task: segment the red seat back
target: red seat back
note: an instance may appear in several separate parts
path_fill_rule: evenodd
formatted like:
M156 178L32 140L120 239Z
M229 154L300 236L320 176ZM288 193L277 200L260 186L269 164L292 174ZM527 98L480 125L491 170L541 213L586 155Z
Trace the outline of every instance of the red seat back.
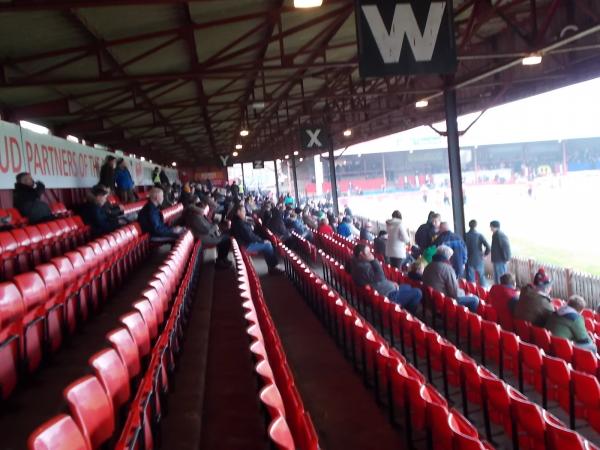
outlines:
M34 272L27 272L27 273L16 275L13 281L21 293L25 306L26 310L29 311L44 304L48 300L48 296L44 282L38 273Z
M28 446L29 450L91 450L90 446L83 434L71 416L62 414L53 418L36 429L30 436L28 440Z
M143 357L149 354L151 349L150 336L149 330L140 313L136 311L124 315L120 317L120 322L124 324L130 333L139 350L140 356Z
M96 376L102 384L111 402L114 411L117 412L121 406L129 400L130 394L130 381L127 368L117 352L118 351L112 349L106 349L94 355L90 358L89 364L93 369Z
M94 376L86 376L76 381L64 389L64 396L69 406L72 416L83 432L84 435L89 442L92 448L98 448L110 439L115 429L114 413L112 409L110 401L99 380Z
M0 329L4 329L12 323L19 321L25 314L25 306L20 292L16 286L10 282L0 283Z
M139 350L135 342L127 329L123 328L119 328L111 332L107 336L107 338L119 355L128 370L129 378L133 378L139 374L141 369Z

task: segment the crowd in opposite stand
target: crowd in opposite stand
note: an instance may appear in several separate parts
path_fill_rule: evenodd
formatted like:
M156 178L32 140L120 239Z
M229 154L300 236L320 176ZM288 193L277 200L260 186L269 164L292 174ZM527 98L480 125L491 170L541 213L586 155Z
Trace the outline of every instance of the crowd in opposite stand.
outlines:
M438 212L430 212L426 222L416 230L413 244L399 210L393 211L385 229L374 236L371 222L356 220L347 205L342 214L335 216L331 204L310 201L300 208L289 193L276 199L259 195L244 195L243 187L235 181L223 187L214 187L209 179L202 183L193 182L182 185L170 181L164 170L156 168L152 174L154 185L148 194L148 199L137 215L137 220L144 231L150 233L152 242L173 242L187 228L208 247L215 246L217 250L217 268L229 268L230 235L250 252L261 254L265 260L270 274L280 274L278 255L271 242L255 231L254 217L259 217L264 225L287 245L294 247L292 231L310 241L314 239L312 229L329 236L334 233L357 240L351 261L346 268L359 287L369 285L393 302L418 315L422 291L405 284L398 285L385 277L382 261L407 272L409 277L445 294L472 311L477 311L480 298L466 294L459 286L459 278L466 276L467 281L476 281L488 288L483 259L489 254L493 265L493 283L487 299L496 308L499 324L510 329L514 319L524 320L548 329L552 334L572 340L574 344L596 352L595 342L587 332L581 312L587 304L581 296L573 295L564 306L555 309L550 296L552 282L543 269L539 269L531 283L519 291L516 287L514 276L506 271L511 255L509 239L501 230L499 221L495 220L490 223L492 234L491 245L477 229L477 221L471 220L464 240L459 234L453 232ZM102 168L99 183L90 190L86 203L77 211L97 236L113 231L134 218L125 216L122 208L107 201L109 194L116 193L124 204L137 200L132 179L125 162L109 156ZM14 207L33 224L53 219L50 206L41 199L45 189L41 182L35 182L28 172L17 175L14 193ZM185 227L171 227L164 222L160 210L179 202L184 205L183 222Z

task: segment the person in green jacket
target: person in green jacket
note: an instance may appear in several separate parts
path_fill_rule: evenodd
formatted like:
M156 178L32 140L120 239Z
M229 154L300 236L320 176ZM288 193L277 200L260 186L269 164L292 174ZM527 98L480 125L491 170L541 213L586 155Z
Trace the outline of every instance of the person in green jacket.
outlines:
M586 302L581 296L573 295L568 300L567 305L561 307L548 317L546 327L553 335L571 340L576 346L590 351L597 352L597 348L587 331L585 326L585 322L581 312L586 307Z

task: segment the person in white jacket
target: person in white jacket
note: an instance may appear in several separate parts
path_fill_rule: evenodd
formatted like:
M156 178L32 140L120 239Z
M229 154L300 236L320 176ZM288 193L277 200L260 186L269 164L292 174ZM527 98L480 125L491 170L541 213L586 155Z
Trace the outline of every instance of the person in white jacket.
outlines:
M386 246L386 256L389 260L390 265L401 269L403 261L407 258L406 247L409 242L409 238L408 233L402 222L402 218L401 213L396 209L392 214L392 218L386 221L386 227L388 236Z

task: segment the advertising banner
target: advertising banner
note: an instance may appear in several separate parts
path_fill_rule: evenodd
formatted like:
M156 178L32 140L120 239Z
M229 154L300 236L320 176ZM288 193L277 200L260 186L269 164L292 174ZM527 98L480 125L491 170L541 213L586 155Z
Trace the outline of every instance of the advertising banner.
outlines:
M107 155L112 155L126 159L131 174L136 185L153 185L151 174L156 165L139 159L113 153L53 136L36 133L11 123L0 121L0 189L10 189L14 187L16 174L23 172L30 172L35 180L40 180L49 188L86 188L98 184L100 169ZM164 168L171 182L178 180L178 172L173 169Z

